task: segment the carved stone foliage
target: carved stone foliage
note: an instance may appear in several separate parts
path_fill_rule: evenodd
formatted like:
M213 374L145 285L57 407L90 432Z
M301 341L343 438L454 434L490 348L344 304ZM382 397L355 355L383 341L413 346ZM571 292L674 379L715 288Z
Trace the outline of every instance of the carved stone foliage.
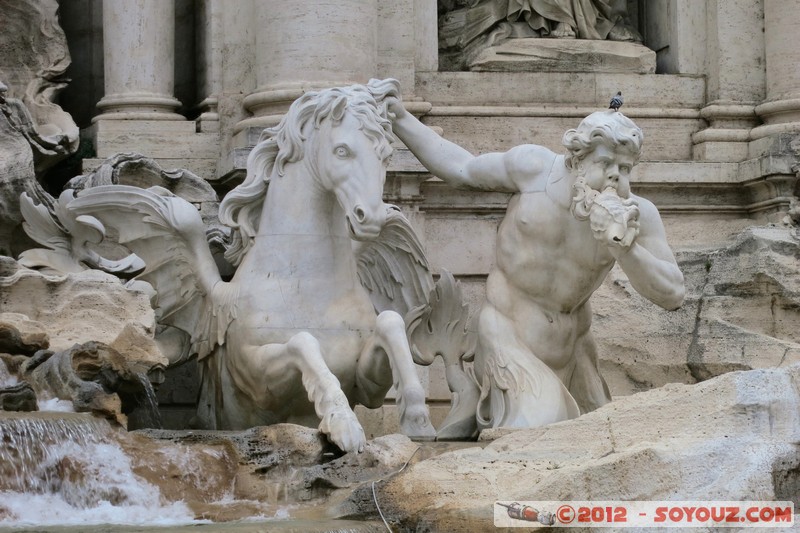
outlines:
M70 115L54 103L56 95L66 86L66 80L62 77L70 63L70 58L65 35L58 22L58 4L56 0L1 0L0 5L0 17L3 21L2 37L0 41L0 81L7 86L7 97L17 99L29 110L29 115L17 113L17 125L25 134L34 147L36 170L41 172L78 148L79 130Z
M19 128L19 115L27 113L24 105L17 99L6 98L7 93L0 81L0 255L11 255L24 249L30 242L25 236L21 226L23 219L20 209L19 200L21 194L25 193L42 201L46 196L36 179L34 167L34 155L29 140Z

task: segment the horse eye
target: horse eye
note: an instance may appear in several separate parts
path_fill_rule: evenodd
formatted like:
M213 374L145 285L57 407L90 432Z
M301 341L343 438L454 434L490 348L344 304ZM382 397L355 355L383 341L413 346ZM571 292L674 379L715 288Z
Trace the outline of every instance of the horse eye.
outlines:
M350 151L344 146L337 146L334 151L336 156L344 158L344 157L348 157L350 155Z

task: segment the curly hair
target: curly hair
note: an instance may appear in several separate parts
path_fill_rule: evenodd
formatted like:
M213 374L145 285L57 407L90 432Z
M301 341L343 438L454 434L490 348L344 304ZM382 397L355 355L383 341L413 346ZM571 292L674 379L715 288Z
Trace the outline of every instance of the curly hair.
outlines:
M639 160L644 135L641 129L631 120L619 112L609 110L596 112L586 117L580 124L577 129L569 129L563 136L562 143L568 150L565 160L566 167L572 170L576 166L599 145L603 144L615 150L622 148L627 150L635 157L634 164Z
M219 207L219 220L232 229L231 242L226 249L225 258L234 265L238 265L252 245L252 241L258 230L258 224L269 181L274 173L280 176L284 174L284 165L300 161L304 156L304 144L313 129L317 129L323 120L329 119L336 123L340 123L347 111L359 120L361 131L372 140L376 152L384 159L391 151L391 143L394 139L384 100L388 96L399 96L400 90L398 82L392 79L382 80L371 80L366 86L358 85L307 92L292 104L278 126L264 130L258 143L250 153L247 162L247 175L244 181L225 196Z

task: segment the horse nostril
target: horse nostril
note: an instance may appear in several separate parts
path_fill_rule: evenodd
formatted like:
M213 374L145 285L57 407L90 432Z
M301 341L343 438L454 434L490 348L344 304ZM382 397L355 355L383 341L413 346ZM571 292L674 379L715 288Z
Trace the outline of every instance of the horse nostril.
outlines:
M360 206L356 206L353 210L353 213L355 218L358 223L362 223L365 221L366 217L366 213L364 209Z

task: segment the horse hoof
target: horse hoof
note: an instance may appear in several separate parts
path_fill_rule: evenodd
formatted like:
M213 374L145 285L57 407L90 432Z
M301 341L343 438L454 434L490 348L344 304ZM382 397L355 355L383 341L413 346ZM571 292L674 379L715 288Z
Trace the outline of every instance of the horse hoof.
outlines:
M400 415L400 425L402 433L412 439L419 440L434 440L436 436L436 432L431 422L428 408L425 402L425 392L420 388L414 388L410 387L403 390L402 397L402 409Z
M366 438L362 427L358 421L354 413L349 413L335 412L326 416L320 425L320 430L327 435L329 440L343 451L347 453L353 452L358 453L362 452L366 443Z
M431 423L429 416L428 411L426 406L421 406L421 409L407 409L402 417L400 423L402 432L412 440L434 440L436 436L436 431ZM415 413L412 411L420 411Z

